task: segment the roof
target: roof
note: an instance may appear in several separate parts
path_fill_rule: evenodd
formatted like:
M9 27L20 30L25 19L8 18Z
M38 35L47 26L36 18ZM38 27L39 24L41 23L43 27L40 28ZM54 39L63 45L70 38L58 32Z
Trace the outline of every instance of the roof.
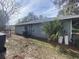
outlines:
M71 15L67 16L63 16L57 18L63 20L75 19L79 18L79 15Z
M41 23L53 21L53 18L49 18L47 19L43 20L45 19L38 20L34 20L23 23L17 24L18 25L26 25L24 24L28 25L26 24L32 24Z
M34 20L23 23L17 24L18 25L22 25L33 24L40 23L49 22L55 20L53 19L57 17L52 17L54 18L50 18L39 20ZM57 18L60 20L69 20L79 18L79 15L71 15L69 16L63 16Z

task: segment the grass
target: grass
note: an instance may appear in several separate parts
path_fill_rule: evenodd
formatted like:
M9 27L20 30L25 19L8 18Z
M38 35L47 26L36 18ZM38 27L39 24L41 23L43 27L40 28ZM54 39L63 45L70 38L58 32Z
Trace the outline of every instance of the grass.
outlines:
M34 39L32 39L32 42L37 45L40 46L48 48L54 49L51 44L41 41Z
M62 46L57 45L56 47L48 43L36 40L36 39L31 40L37 45L39 46L46 47L53 51L58 53L59 54L65 55L69 58L67 59L79 59L79 52L77 51L75 51L69 48Z
M77 53L74 51L70 49L65 48L67 47L56 45L58 46L55 46L49 43L42 41L38 41L40 40L30 38L26 38L19 36L14 35L8 40L10 41L6 43L7 51L9 51L9 53L7 55L7 59L12 59L13 56L17 56L17 55L25 57L25 59L30 59L28 58L33 59L79 59L79 55L78 51Z

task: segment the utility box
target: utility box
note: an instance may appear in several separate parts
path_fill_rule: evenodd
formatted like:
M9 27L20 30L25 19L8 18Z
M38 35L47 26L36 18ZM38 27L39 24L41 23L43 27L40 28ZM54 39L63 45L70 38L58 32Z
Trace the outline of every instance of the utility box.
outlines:
M69 45L69 42L68 35L65 35L64 38L65 45Z
M58 40L58 43L61 44L63 43L63 36L60 36Z
M1 33L0 31L0 59L5 59L6 50L5 46L6 38L6 34L5 33Z
M0 48L3 47L4 47L6 40L6 34L5 33L1 33L0 31Z

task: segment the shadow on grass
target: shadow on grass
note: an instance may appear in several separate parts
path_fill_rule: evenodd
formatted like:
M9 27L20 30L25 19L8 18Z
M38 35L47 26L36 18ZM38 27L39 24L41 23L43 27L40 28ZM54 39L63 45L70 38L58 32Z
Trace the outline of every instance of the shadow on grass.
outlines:
M26 38L33 38L31 39L42 41L48 43L48 39L38 37L32 36L28 35L30 36L23 36Z
M79 59L79 54L77 50L75 53L75 51L68 48L69 47L59 46L59 53L63 53L64 54L72 57L73 58L78 58Z

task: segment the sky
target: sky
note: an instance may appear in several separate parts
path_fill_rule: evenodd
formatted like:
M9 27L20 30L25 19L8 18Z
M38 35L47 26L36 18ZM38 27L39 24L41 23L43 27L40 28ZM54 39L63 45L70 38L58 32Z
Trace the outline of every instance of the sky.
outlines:
M49 0L16 0L18 7L19 5L18 11L13 14L10 18L9 24L12 25L16 24L18 21L18 19L20 19L26 16L28 16L26 15L30 12L32 12L37 15L42 15L48 17L56 17L58 13L58 10L54 4Z

